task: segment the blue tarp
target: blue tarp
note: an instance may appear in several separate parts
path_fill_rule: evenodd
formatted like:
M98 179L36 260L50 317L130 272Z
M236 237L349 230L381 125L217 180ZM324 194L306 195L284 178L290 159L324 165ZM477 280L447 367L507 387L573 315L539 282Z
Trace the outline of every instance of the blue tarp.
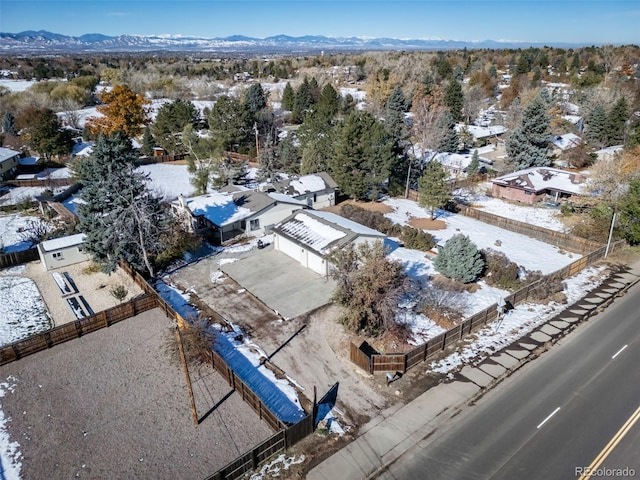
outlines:
M306 413L272 382L269 378L265 377L249 359L236 349L230 340L222 334L218 334L214 342L213 349L222 357L223 357L227 364L234 372L260 399L281 421L292 424L296 423L305 417Z

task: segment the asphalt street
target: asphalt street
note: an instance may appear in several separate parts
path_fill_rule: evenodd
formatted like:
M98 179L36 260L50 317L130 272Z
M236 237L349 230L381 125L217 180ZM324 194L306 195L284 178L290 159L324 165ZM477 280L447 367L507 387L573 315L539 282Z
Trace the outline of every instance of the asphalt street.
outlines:
M577 468L590 466L605 447L640 406L640 283L606 310L579 327L575 332L561 340L549 351L486 394L473 406L466 409L443 431L438 431L420 442L377 477L384 479L514 479L580 478ZM638 421L603 461L603 466L620 468L637 466L640 446L638 439Z

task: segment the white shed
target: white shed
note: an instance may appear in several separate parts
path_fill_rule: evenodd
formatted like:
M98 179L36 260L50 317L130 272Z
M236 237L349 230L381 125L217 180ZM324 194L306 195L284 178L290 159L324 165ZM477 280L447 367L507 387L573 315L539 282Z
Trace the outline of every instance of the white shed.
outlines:
M305 267L324 276L329 275L329 265L328 256L334 249L341 248L350 243L358 244L366 242L383 241L387 237L380 232L335 214L323 211L299 210L274 227L274 248L301 263Z
M82 247L85 240L85 234L77 234L69 236L56 238L42 242L37 246L40 258L46 270L50 270L63 267L88 260L90 256L84 252Z

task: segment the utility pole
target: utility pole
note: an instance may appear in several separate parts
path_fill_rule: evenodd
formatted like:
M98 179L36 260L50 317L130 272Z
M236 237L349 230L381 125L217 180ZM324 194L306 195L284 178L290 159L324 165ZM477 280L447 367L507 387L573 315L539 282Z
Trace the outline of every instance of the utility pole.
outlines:
M259 134L257 126L257 122L255 122L254 121L253 130L255 134L256 150L256 158L258 159L258 163L260 163L259 150Z

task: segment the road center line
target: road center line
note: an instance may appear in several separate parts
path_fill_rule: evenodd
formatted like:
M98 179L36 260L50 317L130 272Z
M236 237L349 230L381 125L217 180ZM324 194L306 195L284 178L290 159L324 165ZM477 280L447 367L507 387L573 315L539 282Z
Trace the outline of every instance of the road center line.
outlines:
M554 411L545 418L537 427L537 429L539 429L553 416L560 410L560 407L557 407Z
M612 356L612 359L615 359L620 353L626 349L628 345L626 343L621 349Z
M640 406L635 412L631 415L615 435L611 439L609 442L593 461L587 469L587 472L592 472L596 471L627 433L640 418ZM580 480L585 480L591 477L590 473L583 473L579 479Z

